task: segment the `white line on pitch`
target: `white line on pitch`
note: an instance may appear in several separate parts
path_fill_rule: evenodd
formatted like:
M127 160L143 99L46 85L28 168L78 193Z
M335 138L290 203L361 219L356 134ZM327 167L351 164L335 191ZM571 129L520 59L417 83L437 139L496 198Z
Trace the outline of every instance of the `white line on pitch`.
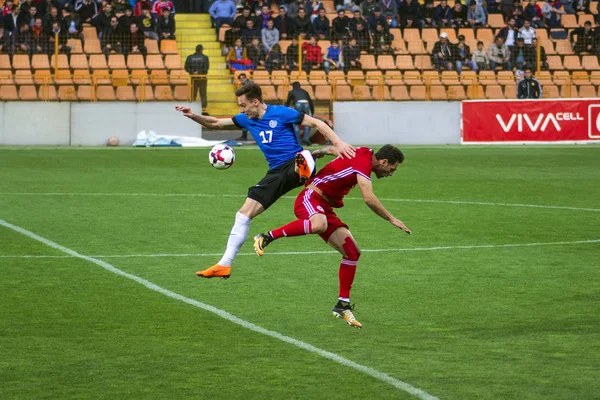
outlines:
M0 225L13 230L53 248L70 255L93 263L111 272L137 282L149 289L155 291L173 299L177 300L215 314L222 318L252 331L257 332L295 346L366 374L419 398L425 400L437 400L439 399L422 390L382 372L355 362L336 354L319 348L286 335L261 327L215 307L181 295L161 287L147 280L121 270L106 262L98 259L80 254L75 251L53 242L25 229L0 219Z
M0 192L0 195L13 196L88 196L111 197L127 196L152 197L220 197L245 198L245 195L229 194L204 194L182 193L77 193L55 192L38 193L22 192ZM416 199L381 198L382 201L397 202L432 203L467 205L496 206L513 207L538 208L545 209L557 209L583 211L600 212L600 209L592 208L564 206L544 205L514 203L488 202L450 200ZM345 200L363 200L359 197L346 197ZM295 196L284 196L282 198L295 199Z
M464 249L483 249L506 248L522 247L551 246L599 243L600 239L592 239L588 240L551 242L520 243L512 244L488 245L468 245L427 247L417 248L397 248L375 249L362 249L361 251L367 253L392 252L429 251ZM94 255L89 257L100 258L125 258L148 257L220 257L222 253L164 253L160 254L141 254L119 255ZM270 256L285 255L302 255L325 254L337 254L338 251L328 250L322 251L306 251L284 252L276 252L266 253L264 254ZM74 256L27 255L26 255L0 255L0 258L73 258ZM238 253L237 256L256 256L253 251L248 253Z

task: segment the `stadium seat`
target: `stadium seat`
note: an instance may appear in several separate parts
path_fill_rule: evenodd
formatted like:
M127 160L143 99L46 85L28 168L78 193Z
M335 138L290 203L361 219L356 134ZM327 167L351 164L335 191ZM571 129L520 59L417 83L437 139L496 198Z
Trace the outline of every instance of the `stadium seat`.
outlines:
M591 13L591 14L596 15L598 14L598 3L597 1L593 1L589 3L589 9Z
M368 71L366 74L366 84L370 86L375 86L382 85L384 82L383 75L381 71ZM393 71L395 72L398 70L395 70L395 65Z
M465 100L466 98L464 87L461 85L454 85L452 86L448 86L447 89L447 99L452 101L454 100L458 101Z
M70 68L75 70L79 69L83 69L87 70L89 68L88 61L86 56L82 54L78 54L76 55L72 55L70 59Z
M73 39L68 39L67 44L71 49L71 54L79 54L83 53L82 44L80 39L76 39L72 38Z
M437 29L433 28L424 28L421 33L422 37L422 41L428 43L432 42L434 43L438 41L438 33Z
M573 56L565 56L563 60L564 67L565 69L574 71L577 70L582 70L583 68L581 64L579 56L571 55Z
M544 46L544 49L546 53L546 55L556 55L557 53L555 49L554 42L548 39L540 39L540 43L543 48Z
M356 85L360 85L364 84L365 80L365 76L362 71L349 71L347 75L347 79L348 83L352 86Z
M0 54L0 70L8 70L12 69L12 67L10 59L8 54Z
M1 86L0 87L0 100L7 101L11 101L18 100L19 98L16 86L12 85L3 85Z
M32 85L34 84L32 74L30 70L16 70L14 76L14 80L17 85Z
M109 71L105 69L97 69L92 72L92 76L93 82L97 85L110 85L112 84L111 75Z
M182 69L181 58L179 55L174 55L170 54L165 56L165 66L167 70L178 70Z
M428 55L418 55L416 56L415 57L415 62L414 66L416 69L425 70L433 70L434 68L431 62L431 57Z
M90 85L91 83L91 77L89 71L86 69L81 69L77 70L74 70L73 75L73 83L76 85Z
M112 86L105 85L101 85L96 87L96 97L98 101L115 101L116 99L114 89Z
M570 14L563 14L562 16L561 14L560 22L562 26L563 27L567 29L572 29L580 27L577 21L576 15Z
M396 65L397 69L402 70L414 70L415 68L412 57L409 55L398 55L396 58Z
M127 86L131 84L128 71L125 69L116 69L118 70L113 70L111 75L112 81L113 86Z
M382 86L374 86L372 89L372 96L373 100L380 101L387 101L391 100L391 96L390 94L389 87L384 85Z
M426 48L424 44L421 40L412 40L414 41L407 42L407 50L409 54L416 55L426 54Z
M36 70L41 69L49 70L50 66L49 62L48 57L47 55L40 54L36 54L32 56L31 63L32 69Z
M559 91L561 99L562 98L577 98L578 96L577 87L574 85L564 85L560 87L560 91Z
M502 87L498 85L489 85L485 88L486 98L489 99L504 99L504 95L502 89Z
M93 93L92 87L87 85L79 85L77 89L77 98L81 101L91 101L96 98L95 97Z
M536 29L536 35L539 40L548 40L548 33L546 29Z
M420 34L419 29L409 28L408 29L404 29L403 37L404 41L408 42L417 41L415 40L421 41L421 37Z
M147 50L147 54L160 54L158 43L156 40L149 39L145 39L145 45Z
M504 87L504 97L507 99L516 99L517 95L516 85L508 85Z
M594 99L597 97L596 89L594 86L590 85L586 85L584 86L580 86L579 89L579 95L581 98L585 98Z
M496 74L492 71L480 71L479 76L479 83L482 85L494 85L498 84Z
M406 71L404 75L404 84L408 86L417 85L422 85L423 83L420 72L418 71Z
M53 79L51 71L48 69L39 69L35 71L34 76L34 81L36 85L53 85Z
M353 100L352 94L350 86L342 85L337 85L335 88L335 99L339 101L349 101Z
M562 85L566 84L571 81L570 80L570 75L568 71L555 71L553 75L553 81L555 85Z
M585 85L589 85L590 81L588 73L585 71L574 71L571 75L572 83L578 86Z
M188 84L188 75L186 71L184 70L172 70L169 75L169 81L171 85L180 85L187 86Z
M178 85L174 87L174 99L178 101L189 101L189 98L190 94L188 86Z
M20 100L27 101L34 101L38 100L38 95L35 86L29 85L23 85L19 87L19 96Z
M385 83L386 85L391 86L399 85L403 85L403 83L402 76L400 71L395 70L393 71L387 71L384 77Z
M315 99L319 101L329 101L331 97L331 86L327 85L327 86L323 85L321 86L316 86L315 89Z
M329 84L333 85L342 84L346 84L346 77L343 71L331 71L328 76L328 78ZM293 75L290 75L290 81L293 82L294 80Z
M151 86L147 85L142 85L144 86L137 86L135 92L135 98L139 101L155 101L153 89ZM132 94L133 97L133 91L131 94Z
M125 69L129 66L125 63L125 59L124 55L120 54L110 54L108 58L108 65L109 69L113 70L116 69Z
M590 75L590 80L592 85L600 86L600 71L592 71Z
M366 101L373 100L373 99L371 95L369 87L365 85L358 85L353 87L352 96L354 100L361 101Z
M108 67L105 56L99 54L95 54L90 56L89 61L89 65L91 70L95 70L97 69L102 70L106 70L109 68Z
M484 44L484 50L487 51L489 44L491 44L494 40L494 35L492 30L487 28L481 28L483 29L478 29L476 33L476 38L478 41L482 41ZM471 48L472 53L475 49ZM502 18L501 15L500 18Z
M542 88L543 94L543 98L560 98L560 97L557 86L553 85L548 85Z
M82 32L84 40L85 41L87 42L94 39L98 40L98 34L96 28L91 26L83 26L83 30Z
M150 80L153 86L154 85L168 85L169 83L168 78L167 71L163 69L158 69L160 70L153 70L151 71Z
M377 69L377 64L375 63L375 59L373 55L368 55L364 54L360 56L361 68L364 70L373 70Z
M0 85L10 85L14 84L14 82L11 70L0 70Z
M148 55L146 59L146 65L148 69L152 70L159 69L165 69L162 58L160 55Z
M284 85L289 83L289 80L287 71L282 70L280 71L272 71L271 77L271 81L273 85ZM322 84L327 84L327 78L324 71L311 70L311 76L313 72L314 72L319 74L315 75L321 77L321 79L315 79L314 83L311 79L311 85Z
M515 83L515 76L513 72L511 71L499 71L497 75L498 84L503 85L514 85Z
M437 70L432 70L434 71L423 71L422 75L423 83L425 83L425 85L441 85L439 74Z
M54 68L58 67L59 70L62 70L69 69L69 62L67 56L64 54L58 54L58 59L54 53L51 57L50 64L50 68L54 69Z
M475 37L474 32L471 28L461 28L457 31L459 36L461 35L465 36L465 42L468 43L474 41L476 41ZM476 49L472 47L471 47L471 52L472 52Z
M477 82L477 73L473 71L462 71L461 75L460 76L460 83L463 85L469 85L476 84Z
M587 55L582 57L582 67L586 70L591 71L596 70L600 70L600 66L598 62L598 60L596 56Z
M174 40L162 40L160 44L160 52L164 54L178 54L177 45L176 41Z
M264 70L255 70L253 74L253 78L252 78L255 83L263 87L266 86L270 86L271 82L268 71Z
M102 52L100 41L96 38L94 39L85 39L84 44L84 52L89 55L96 54L101 54Z
M391 89L391 96L393 100L398 101L406 101L410 100L406 86L396 85L398 86L392 86Z
M458 75L456 71L443 71L442 73L441 80L442 84L446 85L447 86L455 85L459 85L462 83L460 83Z
M435 85L437 86L431 86L430 89L430 99L434 101L447 101L447 95L446 90L444 86L439 86Z
M326 54L327 51L331 44L332 43L328 40L318 40L317 44L321 49L321 51L323 55Z
M60 69L62 70L58 70L54 76L54 83L57 85L73 85L73 81L72 79L70 70L66 69Z
M387 71L388 70L395 70L396 68L393 56L389 55L380 55L377 59L377 67L381 70Z
M445 33L449 36L448 37L449 42L454 43L458 42L456 32L454 28L441 28L440 31L440 35L441 33Z
M13 55L12 68L16 70L23 69L30 70L31 68L29 57L28 55L24 54L17 54Z
M413 100L423 101L427 99L427 95L426 88L425 86L419 85L420 86L415 85L410 87L410 98Z
M154 94L155 99L161 101L173 101L173 93L172 95L171 87L166 85L159 85L155 87Z
M281 51L284 55L285 53L286 55L287 49L291 43L291 40L281 40L277 43L280 45Z
M471 85L466 88L467 92L467 98L471 100L476 99L483 99L485 98L483 86L479 85Z
M143 69L144 70L137 70L135 69L131 71L130 78L132 84L137 85L144 84L149 85L150 83L148 76L147 70Z
M540 71L535 77L542 86L544 86L548 84L553 84L552 78L549 71Z
M560 55L570 55L574 54L573 51L571 44L569 41L559 41L557 42L556 43L556 52Z
M45 101L57 101L58 99L56 88L54 85L47 85L39 87L38 92L38 96L40 100Z
M277 94L275 90L275 87L270 85L264 85L266 86L262 86L262 88L263 92L262 92L264 100L268 102L274 102L278 100ZM259 71L255 71L255 73L257 72Z
M578 17L578 25L581 27L583 27L585 23L589 21L592 25L593 27L595 24L594 19L594 15L590 14L579 14Z
M504 20L502 14L489 14L488 17L488 25L492 28L496 29L501 28L505 25Z
M61 101L76 101L78 100L76 92L75 87L71 85L66 85L62 86L58 86L58 100Z
M425 45L425 53L429 55L430 55L433 53L433 49L435 46L436 42L431 41L429 42L423 42Z
M394 50L394 54L399 54L406 53L407 49L406 48L406 44L401 35L400 34L398 35L394 35L394 37L392 41L391 46Z

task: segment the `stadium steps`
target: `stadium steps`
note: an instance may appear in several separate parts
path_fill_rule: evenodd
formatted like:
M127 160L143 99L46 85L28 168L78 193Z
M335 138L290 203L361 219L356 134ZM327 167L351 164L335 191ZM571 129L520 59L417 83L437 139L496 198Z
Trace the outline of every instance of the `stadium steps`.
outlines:
M226 68L225 59L221 52L221 45L216 39L215 30L211 26L210 16L207 14L177 14L177 43L179 52L182 58L182 63L185 63L187 56L194 53L196 45L202 44L204 48L204 52L210 59L209 79L207 93L209 103L207 111L212 115L221 116L230 116L239 112L235 99L234 93L235 89L230 78L226 78L223 76L231 76L230 71Z

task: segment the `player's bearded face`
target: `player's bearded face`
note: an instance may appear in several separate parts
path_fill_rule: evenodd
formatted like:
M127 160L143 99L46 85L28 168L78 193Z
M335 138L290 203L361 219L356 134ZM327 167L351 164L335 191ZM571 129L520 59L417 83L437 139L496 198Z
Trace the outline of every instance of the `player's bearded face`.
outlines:
M384 160L379 160L379 165L377 166L376 167L374 171L377 178L380 179L385 177L392 176L396 170L399 164L400 163L390 164L387 159L382 159Z

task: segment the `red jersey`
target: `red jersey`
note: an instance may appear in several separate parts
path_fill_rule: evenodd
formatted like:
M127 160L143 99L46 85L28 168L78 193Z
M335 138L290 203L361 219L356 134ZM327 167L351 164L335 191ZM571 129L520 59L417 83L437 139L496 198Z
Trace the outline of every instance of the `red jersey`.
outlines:
M311 184L321 190L325 196L333 202L333 208L339 208L343 207L343 198L357 183L357 176L358 174L370 180L370 176L372 171L372 162L373 150L369 148L357 148L355 157L351 159L342 159L338 157L323 167L307 184Z

